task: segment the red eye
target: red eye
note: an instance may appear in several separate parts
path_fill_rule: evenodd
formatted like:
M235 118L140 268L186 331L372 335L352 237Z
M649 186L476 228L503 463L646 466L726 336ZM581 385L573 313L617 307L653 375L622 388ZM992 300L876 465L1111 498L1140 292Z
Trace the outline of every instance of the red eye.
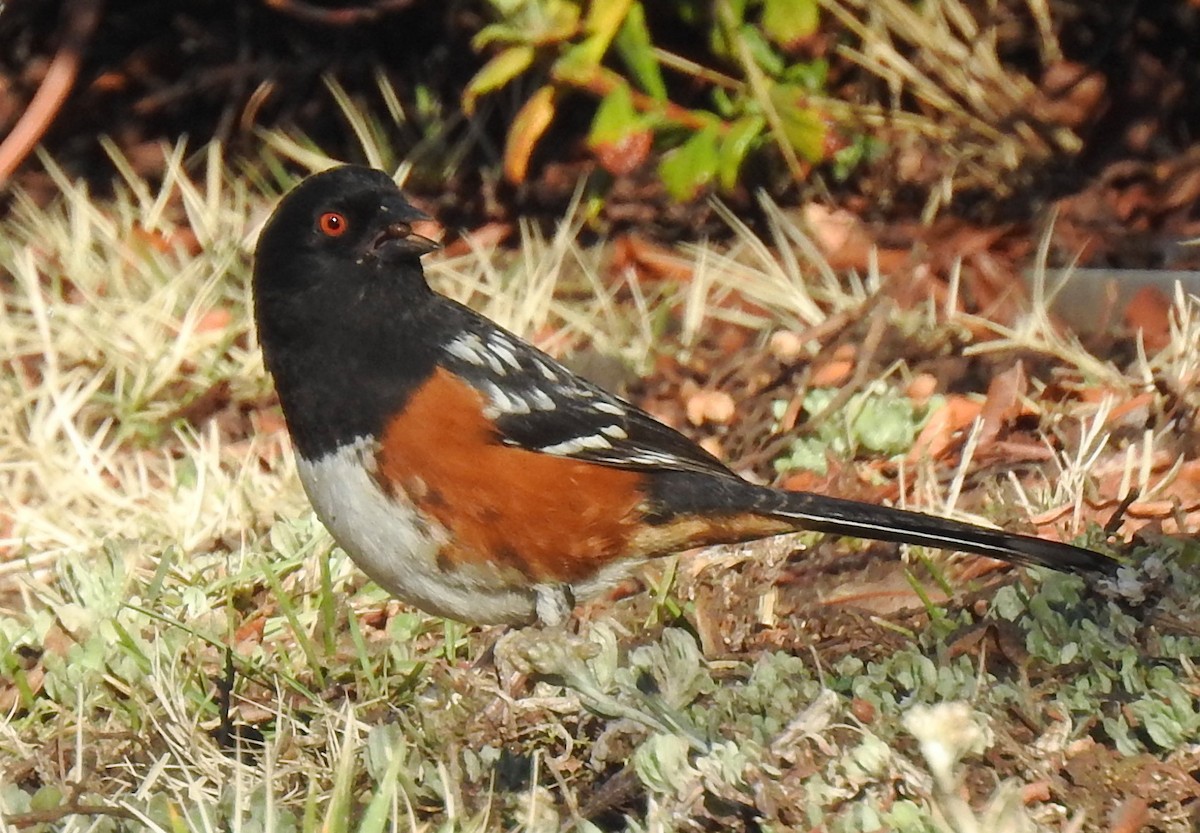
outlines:
M347 231L348 227L348 223L343 214L336 212L325 212L318 218L318 227L321 232L329 237L339 237Z

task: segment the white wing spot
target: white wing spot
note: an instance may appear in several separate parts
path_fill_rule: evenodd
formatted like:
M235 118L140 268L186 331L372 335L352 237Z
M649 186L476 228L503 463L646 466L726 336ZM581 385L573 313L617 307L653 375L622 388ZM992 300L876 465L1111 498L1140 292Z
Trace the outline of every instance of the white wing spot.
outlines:
M527 391L526 395L532 407L538 410L547 411L552 411L556 409L556 403L546 392L539 388L534 387Z
M627 439L629 434L621 427L617 425L605 425L599 431L606 436L618 440Z
M597 411L608 414L615 415L624 415L626 410L618 404L606 401L601 401L593 404L593 408Z
M520 370L521 366L516 356L515 347L509 340L500 335L493 335L490 340L490 347L492 352L513 369Z
M472 365L480 367L486 367L498 376L506 376L506 369L495 349L496 339L490 339L486 345L484 341L477 333L466 333L451 341L445 348L449 354ZM515 357L510 349L502 347L501 349L507 358L515 362Z
M540 359L534 359L534 363L545 379L551 382L560 382L559 375L551 365Z
M519 415L529 414L532 410L528 402L517 394L505 390L497 384L484 381L481 385L489 401L489 405L484 410L484 415L491 420L504 414Z
M528 402L517 393L509 391L506 396L507 413L517 415L525 415L531 413L531 408Z
M487 353L481 339L475 333L467 333L451 341L445 348L450 355L476 366L482 366L486 361Z
M492 350L488 349L484 352L484 357L490 370L497 376L505 376L507 371L502 363Z
M597 435L588 435L578 437L555 444L541 447L540 451L554 455L569 456L585 450L594 449L611 449L612 445L605 437Z
M636 464L653 465L669 465L677 462L677 458L668 454L650 451L642 451L626 458L628 462Z

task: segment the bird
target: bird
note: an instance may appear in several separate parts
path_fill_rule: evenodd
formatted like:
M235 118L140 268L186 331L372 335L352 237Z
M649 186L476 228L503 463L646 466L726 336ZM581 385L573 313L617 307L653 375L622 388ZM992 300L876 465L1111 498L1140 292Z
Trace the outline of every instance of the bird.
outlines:
M750 483L687 437L623 399L586 380L544 352L484 316L430 288L420 259L440 245L414 231L413 224L430 218L410 203L387 173L363 166L345 165L309 176L284 195L264 226L255 249L252 282L255 323L266 367L274 380L301 481L312 506L336 542L371 579L402 601L432 614L473 624L562 626L580 600L601 593L645 560L704 546L736 543L804 530L968 552L1016 563L1098 576L1114 574L1117 560L1082 547L891 507Z

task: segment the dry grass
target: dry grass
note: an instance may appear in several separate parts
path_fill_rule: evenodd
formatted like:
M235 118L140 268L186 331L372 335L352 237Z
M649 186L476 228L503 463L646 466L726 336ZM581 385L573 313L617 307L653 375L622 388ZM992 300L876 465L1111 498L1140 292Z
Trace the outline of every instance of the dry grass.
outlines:
M822 0L822 6L857 39L857 44L840 46L840 54L880 80L889 99L887 110L866 106L855 114L868 124L891 127L896 145L911 149L941 175L922 184L929 186L924 216L931 217L951 200L958 189L981 189L998 196L1009 196L1022 168L1035 171L1039 164L1079 152L1083 141L1070 129L1040 115L1043 97L1033 81L1003 62L1000 52L1001 29L1026 15L996 4L973 6L957 0L941 0L915 5L897 0ZM1030 0L1024 3L1042 63L1049 65L1062 58L1046 0Z
M891 656L824 667L780 652L720 661L704 657L686 628L641 635L637 614L618 610L587 628L588 652L569 642L511 651L532 669L534 682L520 696L471 664L494 637L400 608L361 576L313 519L297 483L252 335L247 290L252 237L278 184L228 172L214 149L196 178L185 170L180 147L160 188L129 178L115 200L94 201L80 185L61 180L62 200L45 210L20 199L0 234L0 387L0 658L0 816L11 829L206 831L557 830L576 820L579 829L667 830L700 820L740 827L754 817L830 830L1071 830L1075 809L1047 802L1029 810L1005 784L990 784L969 804L957 792L967 756L1009 730L988 725L1029 692L993 677L966 655L933 663L957 613ZM663 309L677 306L685 346L721 315L758 328L810 327L878 292L882 275L848 281L821 264L800 231L768 206L774 236L762 241L730 216L738 240L727 249L695 248L698 276L687 288L614 286L602 276L601 252L579 248L570 221L548 238L526 228L516 256L481 250L430 264L434 282L521 333L553 334L555 350L587 343L642 368L661 346ZM1035 595L1018 589L1000 599L999 617L1029 624L1035 651L1065 644L1090 652L1134 620L1100 603L1079 601L1077 582L1054 577ZM1189 380L1196 373L1196 303L1181 297L1173 348L1128 370L1105 366L1037 322L1006 337L1118 385L1142 385L1145 372ZM1162 650L1185 664L1155 689L1187 725L1186 692L1195 692L1194 643L1171 637ZM1065 459L1058 500L1078 500L1087 487L1087 466L1106 438L1098 427ZM1099 707L1085 673L1058 694L1070 739L1086 738L1082 715ZM220 681L228 658L236 670L231 713L240 753L220 746ZM180 406L227 384L229 404L197 427L179 417ZM637 798L586 822L602 782L612 776ZM1162 727L1156 755L1196 756L1195 741ZM901 724L919 703L952 710L912 728L916 747ZM1146 683L1128 670L1134 706L1156 716ZM761 303L765 313L732 312L719 301L736 292Z

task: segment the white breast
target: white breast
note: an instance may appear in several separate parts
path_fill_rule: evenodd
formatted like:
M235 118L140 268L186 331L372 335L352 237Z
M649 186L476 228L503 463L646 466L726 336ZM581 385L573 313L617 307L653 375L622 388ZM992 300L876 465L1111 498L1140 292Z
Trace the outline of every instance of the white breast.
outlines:
M534 619L536 592L529 586L515 587L487 573L448 572L439 567L437 553L448 537L444 528L421 515L419 511L401 498L384 492L370 473L375 465L375 445L361 440L313 461L297 457L298 473L315 511L337 542L369 577L401 600L433 614L475 623L524 623Z

